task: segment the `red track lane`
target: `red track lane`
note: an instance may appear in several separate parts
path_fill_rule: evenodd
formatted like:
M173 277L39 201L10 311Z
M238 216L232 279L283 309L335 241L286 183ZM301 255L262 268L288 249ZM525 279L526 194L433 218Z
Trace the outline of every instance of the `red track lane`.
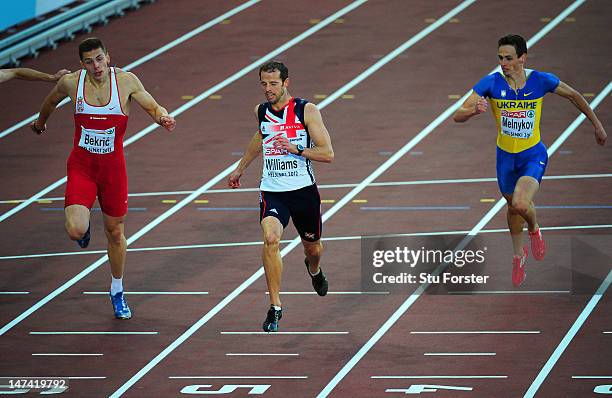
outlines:
M126 286L129 291L209 291L207 296L127 296L135 316L128 323L111 320L106 295L85 295L81 292L106 290L109 267L105 264L3 336L11 346L0 363L0 374L107 376L106 380L72 381L69 396L108 396L260 267L260 246L128 253ZM441 396L521 396L586 303L590 296L426 296L421 297L330 396L385 397L385 388L404 388L416 384L474 385L472 393L436 393ZM125 397L188 396L179 392L185 385L271 384L265 396L315 396L404 300L406 295L282 295L284 312L280 331L348 331L348 335L226 335L226 331L259 331L267 303L265 280L261 278L125 393ZM556 16L570 2L525 3L502 15L496 3L478 2L459 15L459 23L448 23L349 92L355 99L339 99L322 112L337 152L334 165L315 165L319 184L359 182L387 158L381 151L395 151L455 101L448 94L462 94L495 64L495 39L520 25L520 33L529 38L545 24L539 18ZM255 129L251 108L261 100L255 72L220 91L221 100L207 100L180 116L176 135L156 132L127 148L130 192L195 189L237 159ZM296 3L271 35L261 21L278 12L281 3L265 1L234 17L230 24L218 26L135 70L157 99L170 110L182 104L181 96L197 94L305 29L310 18L323 18L349 2ZM282 55L292 71L292 94L313 99L316 94L329 94L427 25L424 19L439 17L458 2L412 3L390 1L367 3ZM324 237L471 229L492 205L479 199L499 197L495 182L480 183L367 188L356 197L368 203L349 203L324 226ZM592 0L577 9L574 22L563 22L530 51L529 67L552 71L583 92L598 92L608 81L609 64L603 55L611 38L605 25L611 7L606 1ZM490 177L494 170L494 127L490 115L460 126L447 121L379 179L385 181ZM208 204L190 204L135 243L134 247L258 241L257 211L201 211L198 207L258 207L256 192L205 194ZM4 139L1 149L4 185L2 199L26 197L61 176L70 142L65 133L33 138L21 130ZM609 326L609 296L605 296L549 377L539 396L582 396L600 382L570 379L572 375L611 373L603 360L610 349L609 337L600 332ZM0 272L7 277L0 290L31 290L28 296L0 296L1 321L5 324L100 256L96 254L23 260L0 260ZM62 211L43 212L40 207L61 207L61 202L31 206L0 225L3 255L76 250L62 233ZM159 1L104 27L112 54L132 54L125 31L158 20L160 9L175 16L177 26L170 32L186 31L240 3L215 2L202 18ZM570 152L552 157L547 175L609 172L610 149L596 147L587 122L560 149ZM360 240L327 241L323 264L334 291L361 291ZM607 178L544 182L537 204L603 204L612 182ZM610 223L610 209L576 210L544 209L539 213L544 226ZM549 145L577 114L568 102L548 95L542 125L544 143ZM148 209L129 213L128 237L171 206L160 201L181 196L130 198L130 206ZM282 291L311 291L300 247L286 256ZM372 380L370 376L384 374L499 374L511 377L497 380ZM541 330L539 335L442 336L409 334L416 330L504 329ZM56 330L159 331L157 336L37 336L28 332ZM370 212L361 206L420 206L469 206L468 210L413 212ZM173 376L309 376L294 380L168 379ZM74 42L42 56L37 62L74 62ZM141 55L178 35L161 30L143 36ZM510 287L504 258L494 258L489 268L497 277L494 287ZM429 357L423 352L496 351L495 357ZM42 352L72 352L104 352L103 357L45 358L30 355ZM51 120L56 132L73 129L67 106ZM99 214L94 213L92 249L105 248ZM545 271L533 269L526 284L532 288L547 287ZM226 353L300 353L297 357L238 357ZM139 110L131 117L130 132L136 132L150 123ZM257 185L259 163L254 162L243 182L248 187ZM349 188L321 190L322 198L339 200ZM603 122L612 118L608 98L596 110ZM486 228L505 228L505 215L501 211ZM23 157L9 157L25 147L33 160L24 165ZM168 78L168 69L191 79ZM294 238L295 230L289 226L283 238ZM51 194L63 197L63 188ZM49 173L41 174L41 162Z
M557 364L541 388L542 396L553 395L563 390L569 395L579 396L594 392L595 387L605 385L609 386L612 382L610 378L594 379L572 379L572 376L612 376L612 365L604 360L612 355L612 346L610 342L611 334L603 334L604 331L611 331L612 300L609 295L604 295L595 310Z

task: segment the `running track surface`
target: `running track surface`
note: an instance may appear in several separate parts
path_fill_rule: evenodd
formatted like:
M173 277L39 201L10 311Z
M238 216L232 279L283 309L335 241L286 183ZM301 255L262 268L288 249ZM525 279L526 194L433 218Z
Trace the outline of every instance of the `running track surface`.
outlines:
M506 233L481 234L493 248L487 267L495 282L477 289L507 292L495 294L423 294L388 328L380 330L416 287L388 294L331 294L324 298L309 294L284 294L281 331L299 334L236 334L227 332L259 332L268 304L263 276L234 296L229 296L260 268L260 228L257 222L258 193L253 190L205 192L175 212L129 246L133 249L173 247L154 251L136 250L128 254L125 283L130 292L208 292L204 294L127 295L134 317L126 322L115 321L106 295L83 293L107 291L109 270L106 262L69 286L65 284L100 258L106 246L99 212L92 212L92 253L77 251L63 232L62 201L35 202L1 222L0 326L4 327L0 376L72 376L66 396L180 397L215 391L231 396L310 397L376 397L415 394L455 397L525 397L533 383L537 397L580 397L606 395L612 391L612 309L609 291L593 296L610 269L609 226L611 219L610 146L596 147L589 122L580 124L552 155L547 176L589 176L545 180L537 201L541 225L558 229L548 232L552 254L541 264L529 259L526 283L517 291L510 283L511 248ZM335 100L324 104L323 115L337 155L332 165L315 164L325 212L351 192L352 186L324 187L333 184L359 184L440 115L496 64L496 38L511 31L530 39L573 3L569 1L514 2L511 7L483 1L469 5ZM360 235L466 231L479 224L500 197L494 180L430 184L434 181L494 177L494 124L488 114L461 126L443 118L427 136L373 182L431 182L363 187L324 224L324 238L345 237L326 241L323 262L333 293L362 291ZM131 197L126 232L128 238L177 204L190 192L208 183L239 158L254 130L252 107L262 100L255 68L179 115L175 133L155 130L126 148L131 193L170 192L165 194ZM262 0L133 69L157 100L173 111L199 95L352 3L348 1L284 2ZM319 103L460 4L457 0L417 1L388 0L364 2L276 56L291 68L291 93ZM608 84L612 65L609 55L611 2L590 0L562 19L530 49L528 67L554 72L592 101ZM92 31L106 42L114 65L126 65L243 3L236 1L158 0ZM1 139L0 152L2 215L17 205L5 201L27 199L63 176L73 130L71 110L65 105L51 117L47 134L37 137L24 127ZM0 128L6 129L35 113L51 85L13 80L2 85ZM546 97L542 127L543 142L550 147L579 114L572 105L557 96ZM79 68L76 47L83 35L22 65L48 71ZM299 246L285 255L282 292L311 292ZM127 138L150 125L147 115L133 108ZM608 93L596 110L610 133L611 100ZM256 188L261 162L254 162L243 179L243 188ZM493 230L506 228L503 209L478 229ZM555 265L570 263L584 272L554 276ZM126 334L44 334L38 332L130 332ZM213 309L215 315L197 328L189 328ZM579 235L583 246L574 246L572 259L568 241ZM209 184L212 190L225 189L225 178ZM292 225L283 233L287 242L297 235ZM63 184L44 197L63 197ZM599 300L589 313L584 310L593 297ZM93 356L37 355L33 354L102 354ZM577 320L575 333L563 340ZM330 334L305 334L301 332L342 332ZM45 253L64 253L46 257L32 256ZM405 210L422 205L431 209Z

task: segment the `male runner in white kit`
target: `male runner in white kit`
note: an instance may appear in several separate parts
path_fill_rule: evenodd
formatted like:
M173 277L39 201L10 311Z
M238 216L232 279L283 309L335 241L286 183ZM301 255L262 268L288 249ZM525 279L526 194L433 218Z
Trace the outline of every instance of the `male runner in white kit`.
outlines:
M283 266L279 247L283 231L291 218L301 237L305 255L305 263L317 295L326 296L328 289L328 280L319 265L323 247L320 240L322 227L320 201L311 161L332 162L334 155L330 137L317 107L303 99L292 97L288 91L289 81L287 68L283 63L272 61L264 64L259 71L260 83L268 102L257 105L254 110L259 126L238 166L229 177L228 183L231 188L239 188L241 175L258 154L263 152L263 171L260 187L260 220L263 231L264 244L262 256L271 305L263 325L264 332L278 332L278 323L282 316L281 302L279 293Z

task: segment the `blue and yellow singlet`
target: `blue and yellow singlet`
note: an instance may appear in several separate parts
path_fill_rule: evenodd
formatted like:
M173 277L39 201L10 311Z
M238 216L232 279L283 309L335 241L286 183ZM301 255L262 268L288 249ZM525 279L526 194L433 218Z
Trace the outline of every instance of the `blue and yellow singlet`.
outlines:
M519 153L532 147L540 142L540 122L542 107L542 100L545 94L555 91L560 81L558 77L552 74L529 69L525 69L527 78L525 86L515 91L508 84L501 72L495 72L481 79L473 88L474 92L483 97L488 98L498 128L497 145L500 149L510 153Z

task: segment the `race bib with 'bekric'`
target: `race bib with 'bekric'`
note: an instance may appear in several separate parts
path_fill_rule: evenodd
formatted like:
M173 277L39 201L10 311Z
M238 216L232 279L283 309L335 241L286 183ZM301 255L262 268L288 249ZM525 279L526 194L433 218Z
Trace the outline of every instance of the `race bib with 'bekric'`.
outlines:
M106 130L87 129L81 126L81 135L79 143L79 146L92 153L97 154L106 154L114 152L115 130L115 126Z

